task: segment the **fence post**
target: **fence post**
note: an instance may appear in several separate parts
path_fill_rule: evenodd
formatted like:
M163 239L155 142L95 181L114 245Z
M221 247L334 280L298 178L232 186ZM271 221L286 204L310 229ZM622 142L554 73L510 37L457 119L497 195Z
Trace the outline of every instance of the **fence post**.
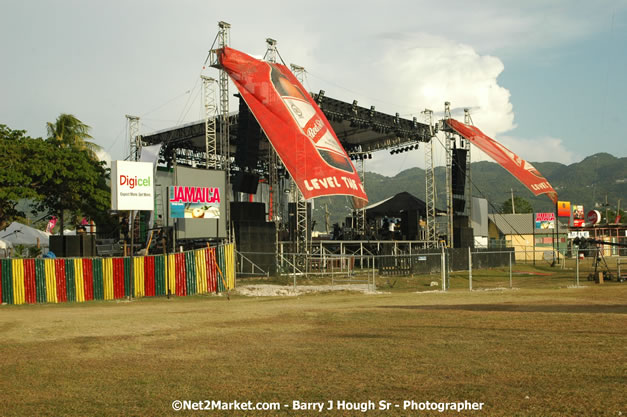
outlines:
M442 290L446 292L446 265L445 254L445 250L444 246L442 246L441 251L441 270Z
M297 255L293 254L292 266L293 272L293 284L294 290L296 287L296 261L295 263L296 256Z
M578 288L579 284L579 248L577 248L576 255L576 285Z
M509 255L509 273L510 289L514 288L513 287L512 278L512 253L510 250Z
M472 258L471 247L468 247L468 258L469 278L469 291L472 291Z

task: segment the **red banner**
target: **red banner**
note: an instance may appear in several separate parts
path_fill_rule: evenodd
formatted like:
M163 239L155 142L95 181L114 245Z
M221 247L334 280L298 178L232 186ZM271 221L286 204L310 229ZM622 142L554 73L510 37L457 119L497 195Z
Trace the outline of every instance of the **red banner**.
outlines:
M549 183L532 164L522 159L517 155L496 141L486 135L474 126L470 126L453 119L447 119L446 121L449 126L459 134L486 153L527 187L534 195L546 194L557 205L557 194L553 188Z
M220 51L219 58L221 66L229 75L282 161L306 199L320 196L335 195L349 195L367 201L366 193L355 168L341 145L324 114L288 68L283 65L261 61L236 50L226 47Z

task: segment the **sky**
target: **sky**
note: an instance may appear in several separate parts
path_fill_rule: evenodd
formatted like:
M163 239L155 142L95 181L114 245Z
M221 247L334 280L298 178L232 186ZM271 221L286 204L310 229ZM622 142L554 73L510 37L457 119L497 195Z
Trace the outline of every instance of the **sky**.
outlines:
M445 100L451 102L454 117L463 120L462 108L470 108L474 125L530 162L553 161L570 164L601 151L620 157L627 156L627 136L624 131L627 90L627 0L467 1L428 2L424 1L318 1L309 3L245 0L227 2L184 0L179 1L1 0L3 20L0 30L2 61L0 68L0 124L26 131L32 137L46 137L46 126L62 113L71 113L93 128L91 134L109 158L124 159L130 152L125 114L140 116L142 134L202 119L200 74L217 77L217 70L202 68L218 30L218 20L231 23L230 46L254 56L264 56L267 37L274 38L284 63L302 65L307 71L305 87L314 93L324 89L327 96L391 113L422 120L421 111L428 107L441 119ZM376 152L365 169L390 176L414 166L424 166L422 149L393 156L386 151ZM444 152L436 141L436 163L444 163ZM473 160L490 160L487 156L472 148Z

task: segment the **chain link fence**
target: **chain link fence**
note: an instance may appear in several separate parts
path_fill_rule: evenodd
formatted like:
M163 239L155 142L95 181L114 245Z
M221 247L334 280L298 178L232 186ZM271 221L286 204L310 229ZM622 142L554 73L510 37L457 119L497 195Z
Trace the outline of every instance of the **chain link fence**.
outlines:
M609 281L622 282L627 280L627 257L616 255L607 256L601 251L594 249L580 250L568 255L544 250L528 251L522 255L511 249L496 250L480 249L453 249L441 248L420 253L387 255L334 254L307 255L294 253L281 253L237 252L237 273L241 283L246 283L248 277L268 282L294 286L327 285L349 289L352 284L362 289L385 291L405 290L418 291L466 290L485 290L527 288L553 288L583 285L587 282L605 283ZM265 267L257 265L252 259L266 259Z

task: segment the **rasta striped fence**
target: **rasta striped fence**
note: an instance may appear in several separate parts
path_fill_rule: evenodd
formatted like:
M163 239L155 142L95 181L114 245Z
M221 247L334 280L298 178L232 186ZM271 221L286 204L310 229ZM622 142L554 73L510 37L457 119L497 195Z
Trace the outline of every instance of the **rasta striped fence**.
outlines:
M40 303L81 302L92 300L112 300L130 296L132 290L135 297L160 296L170 294L180 296L226 291L235 287L234 244L166 255L114 258L15 259L0 259L0 294L2 303L11 304ZM130 262L134 262L133 269Z

